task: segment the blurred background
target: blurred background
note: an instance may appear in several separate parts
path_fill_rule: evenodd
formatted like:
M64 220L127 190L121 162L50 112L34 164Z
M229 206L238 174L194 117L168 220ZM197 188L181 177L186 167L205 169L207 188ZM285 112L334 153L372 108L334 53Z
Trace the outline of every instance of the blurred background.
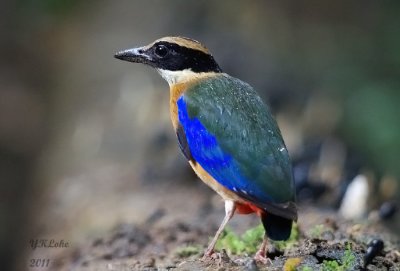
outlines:
M398 215L400 167L398 155L400 150L400 1L336 1L331 3L318 1L162 1L151 1L5 0L0 13L0 171L1 186L0 212L2 217L0 229L1 256L5 261L4 270L26 267L25 257L32 252L28 240L44 238L64 239L73 244L121 222L144 222L151 212L163 206L171 215L166 216L165 224L180 216L190 220L192 207L215 201L213 192L198 181L179 152L169 118L169 87L156 72L147 67L119 61L112 57L115 51L147 44L160 37L174 35L191 37L207 45L224 71L251 84L270 105L278 121L292 157L299 201L329 209L340 210L347 188L357 176L361 179L361 209L348 218L382 219L395 233L400 224Z

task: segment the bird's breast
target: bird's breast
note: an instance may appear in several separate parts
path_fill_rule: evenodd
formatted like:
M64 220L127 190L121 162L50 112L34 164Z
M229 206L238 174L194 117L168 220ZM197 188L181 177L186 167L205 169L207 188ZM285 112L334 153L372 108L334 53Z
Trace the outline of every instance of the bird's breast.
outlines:
M176 131L178 127L179 123L178 116L178 112L177 101L185 92L188 88L190 86L186 83L183 83L179 84L175 84L170 87L170 114L172 123L175 130Z
M179 123L178 116L177 100L189 89L197 84L203 80L207 80L206 79L220 74L216 73L218 74L212 72L208 72L206 73L192 74L190 79L187 78L187 79L181 82L172 84L170 86L170 113L173 126L176 131Z

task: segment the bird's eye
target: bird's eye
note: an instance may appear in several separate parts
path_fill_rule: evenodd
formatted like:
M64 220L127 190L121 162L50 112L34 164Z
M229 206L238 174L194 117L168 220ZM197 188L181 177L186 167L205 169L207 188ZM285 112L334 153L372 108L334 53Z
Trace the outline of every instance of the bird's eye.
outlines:
M161 58L165 57L168 54L169 50L165 45L157 45L155 49L155 52L156 56L160 57Z

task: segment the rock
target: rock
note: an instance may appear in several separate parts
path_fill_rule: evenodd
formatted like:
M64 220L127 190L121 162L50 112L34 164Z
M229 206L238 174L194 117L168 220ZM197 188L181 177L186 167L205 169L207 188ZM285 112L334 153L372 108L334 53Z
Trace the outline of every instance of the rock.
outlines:
M369 193L368 181L365 175L357 175L353 180L348 186L344 196L339 210L339 214L346 219L359 219L363 217L366 213L367 207L367 200Z

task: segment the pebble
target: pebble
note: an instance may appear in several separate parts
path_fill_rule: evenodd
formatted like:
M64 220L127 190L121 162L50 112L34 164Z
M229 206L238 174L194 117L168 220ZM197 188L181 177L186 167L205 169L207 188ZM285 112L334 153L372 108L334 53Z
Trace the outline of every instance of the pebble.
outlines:
M253 259L252 259L246 263L244 269L246 271L258 271L259 269L257 265L255 260Z
M382 240L378 239L373 239L368 245L368 247L366 252L364 256L364 267L365 267L372 262L373 259L383 250L384 244Z
M389 202L385 202L380 206L379 213L379 217L384 220L392 218L395 213L396 213L397 209L397 207L395 203L391 202L387 201Z
M346 219L359 219L363 217L366 213L367 207L367 201L369 193L368 181L366 176L360 174L360 175L356 176L353 180L348 186L343 199L339 210L339 214Z
M335 239L334 233L332 231L328 230L329 231L325 231L321 234L321 238L322 240L331 241Z

